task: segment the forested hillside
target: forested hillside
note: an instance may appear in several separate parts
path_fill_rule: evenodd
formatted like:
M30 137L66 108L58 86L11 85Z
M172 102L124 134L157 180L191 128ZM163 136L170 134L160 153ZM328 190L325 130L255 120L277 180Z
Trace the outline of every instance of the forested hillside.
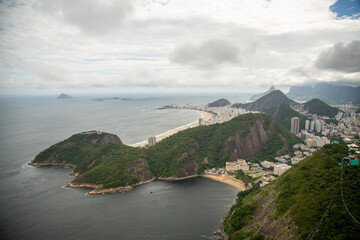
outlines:
M338 164L348 151L346 145L326 145L314 155L304 160L279 177L276 181L261 189L256 187L249 191L239 193L237 201L225 218L223 224L226 233L230 239L283 239L360 239L359 227L360 211L359 203L360 195L360 167L352 166L340 168Z

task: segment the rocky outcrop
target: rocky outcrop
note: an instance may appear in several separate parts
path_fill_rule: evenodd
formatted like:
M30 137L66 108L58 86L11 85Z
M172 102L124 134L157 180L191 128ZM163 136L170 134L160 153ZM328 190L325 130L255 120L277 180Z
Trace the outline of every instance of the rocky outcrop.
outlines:
M107 132L101 140L100 144L102 145L108 142L113 142L122 144L122 142L119 137L113 134L109 134Z
M139 159L127 165L126 170L129 172L131 172L131 176L134 178L138 179L142 182L147 181L153 178L151 173L148 161L143 159Z
M270 138L275 134L275 121L272 121L266 129L264 121L257 121L255 125L251 127L249 132L247 135L246 132L248 130L243 130L242 132L230 137L225 140L224 145L224 152L232 151L231 158L233 160L240 158L248 158L253 157L262 151L262 149Z

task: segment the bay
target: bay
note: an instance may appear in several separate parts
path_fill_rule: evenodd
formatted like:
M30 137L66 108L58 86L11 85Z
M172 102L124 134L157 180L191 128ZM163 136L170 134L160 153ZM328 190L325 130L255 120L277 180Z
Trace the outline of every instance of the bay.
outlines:
M73 189L63 187L73 179L69 174L72 170L53 167L47 168L34 168L27 164L40 151L78 132L96 130L113 133L119 136L125 144L135 143L169 130L196 121L200 116L199 112L184 110L157 110L157 108L167 104L205 103L215 99L205 96L144 96L132 95L128 101L115 100L91 101L96 97L82 96L67 100L58 100L53 97L0 97L0 108L0 235L0 239L186 239L214 239L213 232L219 229L219 222L234 202L238 190L225 184L201 177L173 182L156 181L136 187L133 191L93 196L87 195L88 189Z

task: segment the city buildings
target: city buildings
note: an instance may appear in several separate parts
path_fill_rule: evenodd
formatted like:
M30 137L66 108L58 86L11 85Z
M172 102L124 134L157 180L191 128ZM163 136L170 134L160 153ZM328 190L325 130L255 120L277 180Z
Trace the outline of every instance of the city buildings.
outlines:
M150 137L148 140L148 146L154 146L156 143L156 137Z
M298 134L299 132L300 119L298 117L295 117L291 118L291 132L295 134Z
M292 167L286 164L277 164L279 165L275 165L274 170L274 175L279 175L279 176L285 172Z
M307 120L305 122L305 130L309 130L310 128L310 122L311 121Z
M249 170L249 166L246 162L246 161L242 159L239 159L235 162L226 162L226 170L227 172L231 172L240 170L247 171Z

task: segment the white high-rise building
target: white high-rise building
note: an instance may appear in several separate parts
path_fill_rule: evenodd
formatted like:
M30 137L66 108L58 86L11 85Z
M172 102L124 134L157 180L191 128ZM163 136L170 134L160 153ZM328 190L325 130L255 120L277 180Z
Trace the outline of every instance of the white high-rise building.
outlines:
M311 121L310 126L310 131L314 131L315 127L315 122L313 121Z
M305 122L305 130L309 130L310 128L310 122L311 121L307 120Z
M298 117L294 117L292 118L291 119L291 131L292 133L297 134L299 133L299 129L300 119Z
M321 124L320 120L316 120L315 125L315 129L318 133L321 132Z

